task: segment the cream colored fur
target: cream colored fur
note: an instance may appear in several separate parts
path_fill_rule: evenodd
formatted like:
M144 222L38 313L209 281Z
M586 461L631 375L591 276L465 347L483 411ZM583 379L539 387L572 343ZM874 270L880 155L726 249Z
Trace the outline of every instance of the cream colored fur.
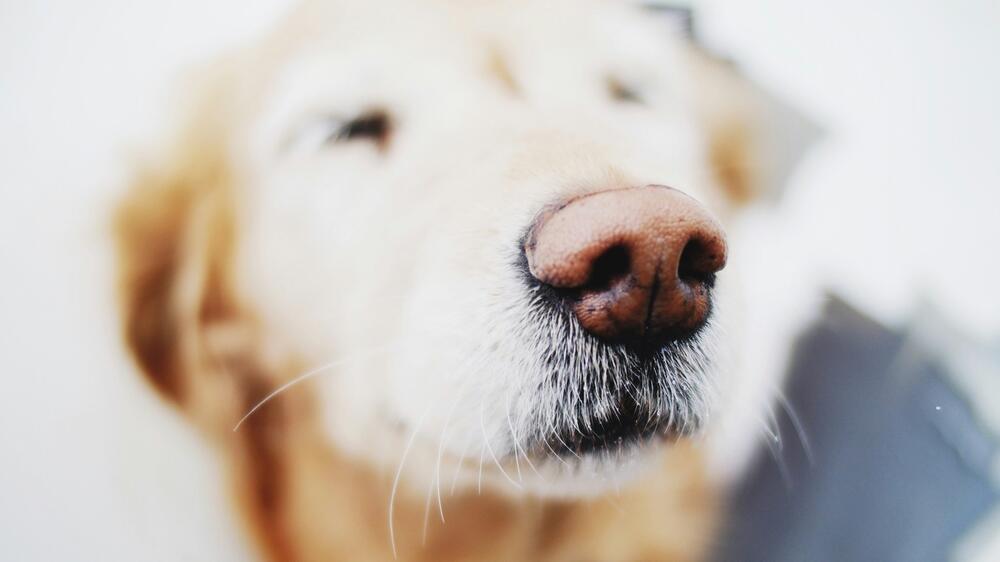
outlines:
M698 559L711 542L719 474L735 474L765 425L793 313L746 331L736 267L720 274L716 314L698 344L677 360L690 372L689 401L669 405L692 437L576 459L525 450L528 439L582 400L546 386L539 350L556 342L530 313L529 299L514 263L520 237L540 206L573 193L653 183L671 185L693 195L727 223L764 189L756 163L754 103L732 69L699 53L648 16L625 4L606 2L420 1L307 2L258 43L208 66L191 82L196 93L176 136L160 161L141 173L117 217L126 338L149 379L208 436L232 475L237 508L265 556L276 559L455 559L647 560ZM392 129L383 141L331 139L344 124L362 115L385 113ZM620 365L582 347L578 357L612 376ZM273 390L290 386L233 428Z

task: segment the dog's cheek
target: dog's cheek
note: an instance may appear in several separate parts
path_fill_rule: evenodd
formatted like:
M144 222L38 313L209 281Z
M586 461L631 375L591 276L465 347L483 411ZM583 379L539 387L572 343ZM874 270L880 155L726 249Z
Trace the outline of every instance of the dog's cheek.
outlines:
M485 254L490 243L481 237L474 240L457 235L452 225L443 224L439 233L429 238L420 250L401 306L394 310L398 318L398 339L387 356L384 395L388 423L397 423L411 431L418 430L436 441L447 425L449 434L443 447L456 450L480 434L479 406L485 390L501 381L504 369L491 355L490 311L498 292ZM479 244L480 256L471 256L463 248L471 248ZM484 415L486 425L491 425L492 416Z

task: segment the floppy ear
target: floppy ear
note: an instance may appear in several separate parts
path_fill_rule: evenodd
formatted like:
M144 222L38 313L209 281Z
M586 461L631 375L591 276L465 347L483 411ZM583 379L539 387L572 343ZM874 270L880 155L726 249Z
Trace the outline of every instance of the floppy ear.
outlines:
M821 135L820 128L798 111L751 81L739 71L733 63L714 56L696 47L692 47L689 58L693 72L695 102L699 119L708 136L709 156L719 182L732 202L739 206L761 199L777 199L795 167L807 150Z
M163 159L139 171L116 211L114 225L124 340L148 381L222 450L234 484L234 497L253 535L272 559L292 559L282 522L287 452L291 424L308 422L308 399L284 394L248 419L237 434L233 432L235 422L278 385L275 378L284 372L262 361L255 321L238 301L232 280L235 221L233 215L234 179L228 163L217 106L209 104L198 109Z
M114 236L117 248L119 292L125 342L147 378L160 393L190 413L203 428L217 431L230 422L244 406L245 366L238 371L234 362L247 362L252 346L253 322L237 302L231 283L234 234L233 204L233 178L223 133L227 120L220 88L205 87L200 92L202 97L189 107L187 120L161 157L139 169L114 215Z
M216 333L227 330L230 334L243 324L231 290L231 264L234 226L230 201L233 182L224 152L224 144L214 130L212 120L194 119L165 153L164 158L139 170L114 216L114 235L117 248L119 289L125 342L145 375L160 393L181 406L199 409L194 402L196 385L198 393L223 391L212 387L224 383L217 377L202 380L205 373L217 371L228 349L210 350L209 339L220 340Z

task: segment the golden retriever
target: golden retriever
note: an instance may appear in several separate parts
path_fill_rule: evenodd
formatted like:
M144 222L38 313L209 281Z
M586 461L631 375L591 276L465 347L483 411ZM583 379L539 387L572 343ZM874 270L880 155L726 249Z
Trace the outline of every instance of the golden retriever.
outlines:
M300 6L261 41L207 65L188 84L192 99L169 145L139 173L115 215L125 340L148 380L212 442L231 477L236 510L265 559L286 560L693 560L706 556L716 525L718 484L709 465L752 443L775 376L748 364L743 353L736 277L724 265L729 246L722 227L770 186L762 119L750 89L728 65L711 59L636 6L601 1L316 0Z

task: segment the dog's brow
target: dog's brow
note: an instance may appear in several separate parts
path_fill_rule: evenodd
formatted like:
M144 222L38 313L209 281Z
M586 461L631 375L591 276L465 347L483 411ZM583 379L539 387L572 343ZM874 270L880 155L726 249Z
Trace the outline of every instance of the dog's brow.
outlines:
M520 88L512 72L508 63L498 48L493 48L490 53L489 62L489 72L498 78L507 90L516 95L520 93Z

